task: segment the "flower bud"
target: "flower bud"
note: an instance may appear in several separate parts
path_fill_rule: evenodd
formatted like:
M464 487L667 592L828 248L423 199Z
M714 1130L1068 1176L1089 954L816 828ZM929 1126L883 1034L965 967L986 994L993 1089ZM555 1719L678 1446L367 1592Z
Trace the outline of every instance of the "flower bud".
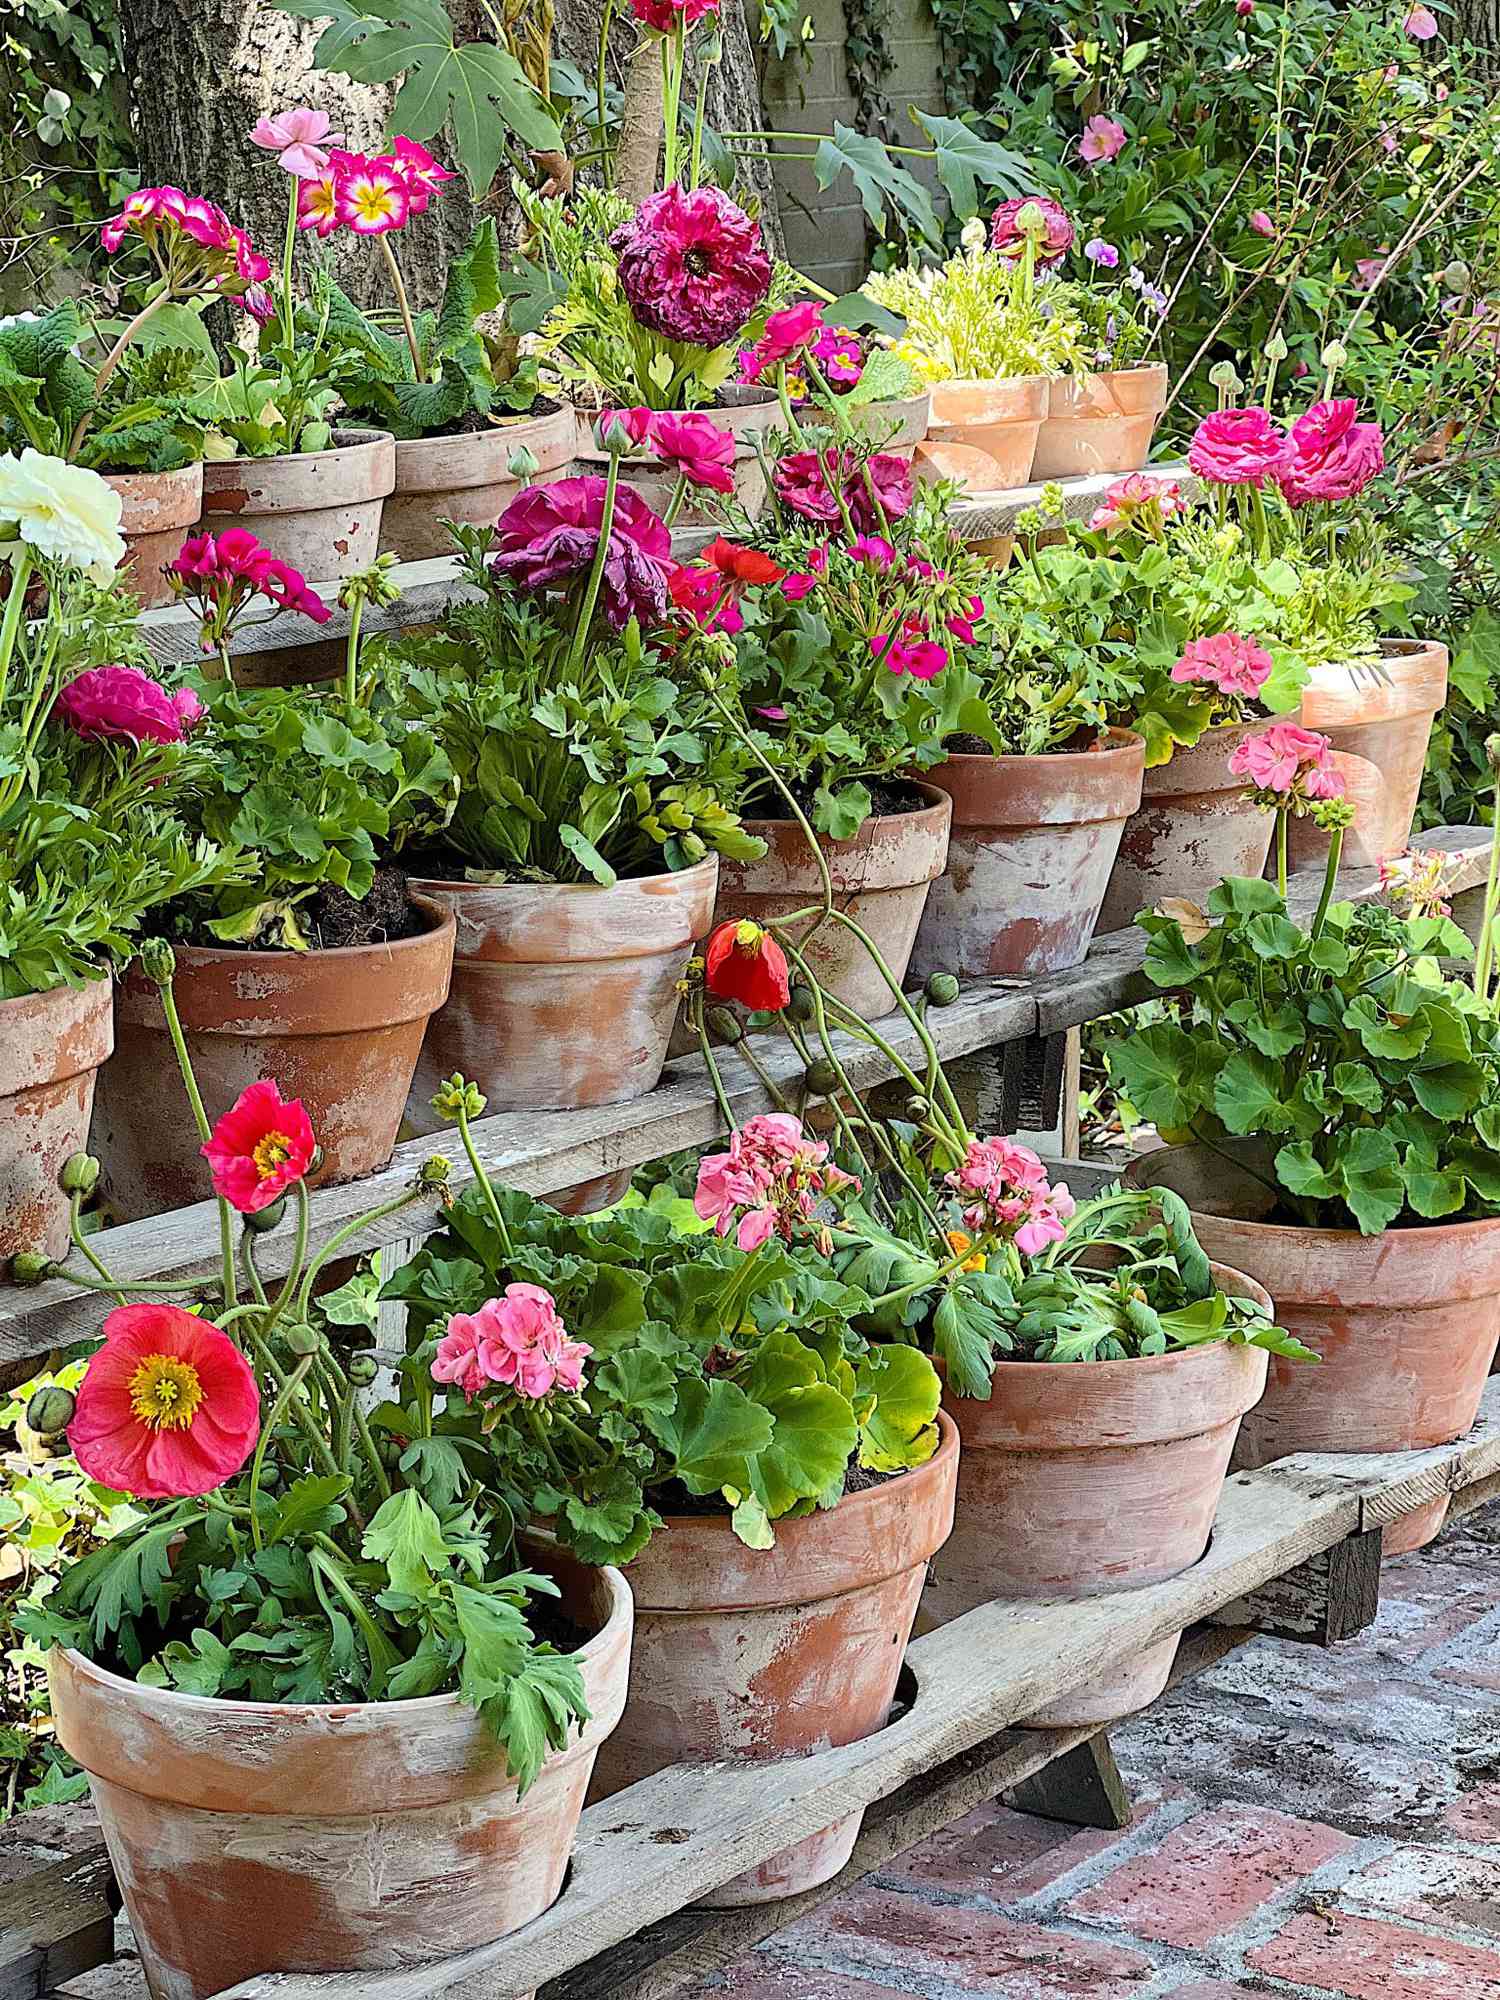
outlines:
M1270 337L1265 344L1264 351L1265 357L1274 363L1279 363L1287 358L1289 351L1288 343L1278 331Z
M1461 260L1454 260L1447 265L1440 274L1442 284L1449 290L1462 293L1469 290L1472 280L1472 275L1469 265Z
M934 972L928 976L924 990L927 999L932 1006L944 1007L954 1004L960 997L961 990L960 983L956 976L948 972Z
M431 1100L431 1107L439 1116L457 1120L461 1115L471 1120L481 1116L488 1101L482 1092L459 1073L455 1073L440 1086Z
M829 1096L840 1087L839 1073L832 1061L826 1058L819 1058L809 1064L803 1077L810 1093L820 1096Z
M1348 352L1342 342L1334 341L1325 346L1320 357L1322 366L1328 370L1336 370L1342 368L1348 360Z
M926 1096L914 1095L907 1099L904 1109L906 1118L916 1124L922 1124L929 1116L932 1108L930 1100Z
M24 1421L28 1429L44 1437L51 1437L63 1432L72 1420L76 1409L76 1398L71 1392L55 1384L38 1389L27 1402Z
M316 1354L323 1345L322 1338L313 1327L305 1323L297 1323L290 1326L284 1334L285 1344L290 1352L300 1358Z
M1487 737L1485 741L1485 754L1490 769L1493 774L1500 776L1500 732Z
M452 1171L452 1163L447 1157L436 1155L424 1161L418 1173L417 1182L419 1187L426 1189L440 1188L447 1185Z
M1243 383L1233 362L1225 360L1214 365L1209 371L1208 377L1210 384L1219 390L1237 394L1243 387Z
M730 1008L717 1006L708 1010L705 1016L705 1025L712 1041L727 1046L732 1046L740 1041L743 1035L743 1026Z
M170 985L175 975L176 965L175 951L168 941L158 938L149 938L141 942L139 954L142 969L146 976L162 988Z
M638 448L627 427L618 417L611 417L609 421L596 424L594 431L596 448L612 457L625 457L635 453Z
M59 1267L54 1260L39 1252L23 1251L16 1254L11 1261L9 1271L12 1282L20 1286L36 1286L58 1273Z
M793 985L784 1014L795 1025L807 1026L815 1022L817 1013L816 998L813 988L804 982Z
M964 224L960 233L960 245L966 252L982 251L986 246L988 233L984 221L978 216L972 218Z
M286 1197L282 1195L260 1209L243 1215L244 1227L256 1233L268 1233L276 1229L284 1218L286 1207Z
M1021 233L1039 238L1045 236L1047 228L1046 216L1036 201L1028 201L1015 213L1014 226Z
M71 1195L88 1196L98 1184L101 1169L99 1160L85 1152L80 1151L69 1155L65 1161L59 1175L59 1186L64 1193Z
M379 1371L379 1365L374 1356L366 1353L352 1355L346 1365L346 1373L351 1384L356 1387L369 1387L375 1380Z
M511 477L521 482L526 482L534 478L540 468L540 462L536 454L527 446L523 444L516 447L509 455L507 461L507 471Z

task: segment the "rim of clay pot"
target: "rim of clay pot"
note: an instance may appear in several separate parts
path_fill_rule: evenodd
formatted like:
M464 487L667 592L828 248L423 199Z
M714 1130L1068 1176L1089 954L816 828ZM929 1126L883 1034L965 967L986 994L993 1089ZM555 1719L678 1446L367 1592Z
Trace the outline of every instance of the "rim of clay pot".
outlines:
M1248 776L1229 772L1229 760L1240 743L1268 727L1268 718L1210 726L1193 745L1176 747L1167 763L1144 768L1143 800L1162 800L1225 791L1247 790L1251 785Z
M335 426L332 445L320 451L277 454L258 458L240 454L231 459L204 462L205 501L242 481L246 472L253 472L261 482L255 506L244 511L259 513L287 511L304 512L319 505L341 504L350 499L382 497L393 489L397 445L392 433L369 426ZM277 489L294 472L315 476L326 468L348 475L335 486L311 500L298 480L298 493L288 495Z
M1288 1305L1415 1307L1489 1296L1500 1291L1500 1217L1421 1223L1366 1236L1355 1230L1256 1220L1195 1205L1196 1196L1179 1187L1204 1247L1232 1268L1262 1270L1273 1289L1273 1301ZM1206 1148L1191 1145L1165 1147L1132 1160L1121 1179L1133 1187L1174 1186L1173 1175L1216 1157ZM1477 1245L1484 1247L1482 1258L1464 1254Z
M397 475L396 494L403 497L422 492L449 491L455 487L453 455L462 454L467 484L477 485L515 481L506 462L521 443L541 453L556 453L550 460L543 458L537 470L545 473L571 461L575 454L577 419L572 406L566 403L540 416L524 415L479 431L395 440Z
M411 876L411 893L447 910L462 925L458 957L497 963L538 964L656 956L707 934L720 872L720 856L712 853L688 869L620 879L608 887L595 883L475 883ZM527 932L503 947L492 933L502 916L507 933ZM683 906L701 902L702 914L682 917Z
M121 531L126 534L173 531L177 527L190 528L196 525L200 509L205 466L202 459L161 473L135 470L100 475L122 499ZM132 519L134 513L155 499L158 511L145 520Z
M366 1817L373 1811L418 1809L496 1793L499 1751L487 1722L455 1692L399 1700L312 1704L228 1700L151 1687L103 1668L71 1648L54 1649L51 1672L68 1680L55 1709L71 1755L97 1778L148 1797L193 1807L215 1788L233 1797L236 1813L282 1815L288 1811L276 1757L257 1760L249 1745L272 1727L294 1748L305 1744L318 1760L318 1796L308 1807L327 1817ZM593 1713L562 1751L549 1751L543 1773L591 1752L616 1725L626 1697L626 1672L612 1690L610 1670L618 1653L625 1665L634 1618L631 1591L618 1567L587 1569L564 1552L537 1547L530 1558L562 1570L565 1588L588 1594L599 1628L570 1656L580 1664ZM67 1710L74 1703L130 1711L129 1724L107 1735L91 1730L85 1747L73 1735ZM380 1799L370 1801L370 1745L386 1736L407 1737L410 1755L393 1754L383 1766ZM170 1782L175 1767L184 1765L195 1774L192 1784ZM256 1792L258 1771L268 1789Z
M734 1535L729 1514L667 1516L644 1550L625 1567L636 1603L655 1614L679 1612L688 1615L816 1603L872 1586L928 1560L951 1531L959 1452L959 1432L950 1415L938 1410L939 1445L924 1464L843 1498L833 1508L776 1521L771 1549L751 1550Z
M1104 747L1030 755L954 752L927 774L930 780L954 799L954 826L1011 826L1019 829L1052 824L1080 825L1125 818L1135 811L1141 798L1145 740L1128 729L1113 727L1104 733ZM1088 799L1088 812L1079 811L1080 799ZM953 782L951 790L942 783L946 772Z
M1052 377L1040 374L1020 377L958 378L930 384L932 419L935 426L980 427L988 423L1041 421L1048 413Z
M112 1054L114 1016L112 982L107 972L77 988L62 984L44 991L0 1000L0 1098L11 1098L22 1092L62 1082L97 1068Z
M1166 363L1145 363L1119 369L1091 370L1078 374L1049 378L1049 416L1074 418L1092 416L1104 419L1157 412L1164 407L1169 371Z
M1352 670L1340 662L1314 667L1301 696L1300 720L1305 727L1320 730L1355 727L1433 713L1442 709L1447 694L1449 650L1441 641L1382 637L1379 644L1387 679L1377 679L1372 668Z
M411 984L403 1020L416 1020L435 1011L448 996L457 922L451 909L411 887L411 903L429 919L426 929L408 938L295 952L241 951L227 946L177 945L174 995L185 1027L194 1032L263 1039L291 1033L350 1034L396 1025L389 1010L388 981L365 978L375 958L418 973L425 957L432 960L422 984ZM256 1018L257 1006L274 1016L277 999L293 981L301 989L299 1008L311 1013L318 1003L306 990L315 984L327 985L334 1022L312 1030L304 1026L289 1030L274 1019ZM121 1021L133 1026L162 1027L158 989L137 966L119 983L117 1001ZM224 974L242 974L244 1025L221 1022ZM202 1022L194 1017L195 988L204 984L211 1018Z
M903 821L932 820L932 831L945 830L951 819L951 797L928 776L903 780L923 796L923 804L895 813L871 813L850 838L839 841L819 834L819 846L830 865L857 857L867 858L876 843L875 828ZM768 854L755 862L724 862L721 873L726 882L756 873L767 866L781 845L787 844L812 878L818 877L816 863L807 850L806 837L799 822L791 818L743 819L744 830L768 841ZM888 886L878 874L861 873L857 880L862 887ZM923 879L933 880L943 872L944 860L939 860ZM911 886L904 873L898 886Z

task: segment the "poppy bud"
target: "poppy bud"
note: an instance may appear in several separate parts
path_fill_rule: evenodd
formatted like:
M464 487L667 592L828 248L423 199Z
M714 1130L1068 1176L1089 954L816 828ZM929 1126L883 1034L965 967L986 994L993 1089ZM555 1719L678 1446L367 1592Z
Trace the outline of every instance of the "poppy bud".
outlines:
M139 955L142 969L146 976L159 986L165 987L171 983L175 975L176 963L175 951L170 943L161 938L148 938L141 943Z
M792 987L786 1010L787 1018L797 1025L812 1025L816 1020L816 996L812 987L803 982Z
M914 1095L905 1102L905 1116L913 1123L922 1124L930 1114L932 1107L929 1099L924 1096Z
M314 1355L321 1349L323 1342L316 1330L306 1323L297 1323L288 1328L284 1336L286 1346L292 1354L302 1357Z
M708 1010L705 1016L705 1024L712 1041L731 1047L742 1039L743 1029L739 1020L728 1007L715 1007Z
M269 1233L279 1226L285 1214L287 1200L283 1194L258 1211L244 1213L243 1220L246 1228L257 1233Z
M1500 776L1500 734L1492 734L1485 739L1485 751L1487 762L1492 773Z
M808 1089L813 1095L826 1096L831 1094L840 1087L839 1073L832 1061L826 1058L818 1058L808 1066L804 1074L804 1079Z
M346 1366L346 1373L351 1384L356 1387L366 1387L373 1384L379 1371L379 1364L371 1354L356 1354L350 1358Z
M956 976L948 972L935 972L928 976L924 990L927 999L931 1005L939 1007L951 1006L960 998L961 990L960 983Z
M54 1260L38 1252L21 1251L11 1261L9 1274L13 1283L22 1286L35 1286L57 1273L59 1267Z
M44 1437L54 1436L64 1431L72 1420L76 1409L76 1399L72 1393L55 1384L46 1386L36 1391L27 1402L24 1420L27 1428Z
M540 468L540 462L536 454L527 446L523 444L515 448L509 455L507 461L507 470L510 476L518 481L525 482L533 479Z
M64 1194L86 1196L94 1191L100 1176L100 1161L83 1151L70 1154L65 1161L59 1175L59 1185Z

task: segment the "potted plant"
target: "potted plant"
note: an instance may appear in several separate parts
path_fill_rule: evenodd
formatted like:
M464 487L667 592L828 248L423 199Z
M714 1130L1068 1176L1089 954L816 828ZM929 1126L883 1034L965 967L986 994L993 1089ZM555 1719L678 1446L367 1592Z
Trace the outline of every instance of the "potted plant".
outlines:
M1118 268L1120 251L1103 239L1093 237L1081 249L1090 271L1085 283L1058 278L1051 293L1054 304L1076 312L1083 326L1087 366L1049 379L1048 410L1040 429L1032 469L1032 479L1045 480L1137 471L1147 463L1155 430L1166 404L1169 372L1165 363L1144 360L1169 304L1166 292L1151 284L1139 267L1131 265L1122 281L1101 276Z
M322 1136L318 1181L350 1180L382 1167L393 1148L428 1018L447 996L455 925L448 909L413 891L401 864L402 850L439 827L453 808L455 780L441 749L412 735L380 673L363 665L359 637L363 605L393 598L385 564L346 581L341 596L351 615L345 678L333 688L241 691L226 674L233 629L264 599L327 615L320 600L241 529L187 543L173 571L202 607L206 643L222 647L226 678L196 683L205 709L202 770L179 806L190 827L238 857L238 878L211 893L177 898L156 920L178 955L178 1006L210 1116L216 1118L256 1079L279 1074L307 1103ZM158 1081L175 1038L155 983L138 970L122 982L117 999L117 1049L99 1094L98 1137L112 1202L127 1216L152 1213L194 1201L201 1173L196 1143L181 1121L163 1127Z
M906 327L894 350L932 390L930 437L918 456L941 475L961 479L970 492L1023 487L1031 476L1038 436L1048 408L1048 377L1087 365L1083 320L1065 303L1054 312L1040 277L1060 263L1073 239L1073 225L1059 206L1045 197L1003 202L994 212L988 237L977 217L964 226L961 251L939 268L908 267L869 275L862 290L877 304L900 317Z
M929 1558L950 1526L958 1449L930 1361L911 1349L873 1349L851 1330L852 1311L873 1306L863 1294L797 1265L789 1239L826 1230L851 1184L793 1116L752 1118L720 1157L703 1162L687 1231L661 1211L641 1207L575 1221L487 1179L467 1132L478 1094L455 1077L435 1101L458 1125L477 1178L447 1210L446 1227L385 1285L383 1296L406 1302L408 1368L431 1374L448 1392L432 1428L464 1453L488 1450L488 1481L523 1517L548 1522L560 1548L585 1563L621 1562L636 1605L635 1673L623 1720L594 1778L599 1797L682 1759L766 1762L857 1739L884 1726ZM774 1900L829 1879L847 1860L863 1815L856 1812L719 1888L707 1901L728 1905ZM403 1433L408 1414L388 1408L373 1421ZM566 1389L538 1402L537 1380Z
M801 301L769 315L761 338L739 354L739 380L776 388L788 429L794 412L805 425L831 424L863 435L878 450L908 459L928 433L932 396L913 366L890 346L827 321L823 305Z
M690 613L677 609L669 529L619 476L617 452L607 479L575 478L523 490L498 521L492 548L478 531L459 534L474 602L454 608L435 634L400 642L402 726L443 755L457 776L457 809L414 858L414 888L457 916L460 937L451 997L428 1029L408 1114L419 1129L432 1129L429 1102L438 1081L461 1069L502 1109L572 1108L623 1101L653 1089L665 1060L680 979L693 945L710 927L720 856L758 852L735 815L746 762L697 688L692 662L706 643Z
M173 807L206 762L196 731L202 707L190 690L171 691L134 663L144 652L112 580L124 556L120 497L97 473L29 449L0 457L0 564L6 577L0 624L0 959L0 1261L28 1252L60 1256L68 1242L68 1203L58 1187L59 1169L88 1139L97 1072L113 1046L112 966L127 962L151 913L176 895L213 890L236 871L211 843L191 839ZM38 616L26 615L31 586L43 587Z
M34 1423L66 1437L85 1474L137 1502L137 1520L63 1572L55 1591L21 1621L48 1657L58 1739L87 1772L148 1978L155 1989L215 1993L261 1972L384 1971L485 1944L539 1915L559 1894L594 1757L624 1703L631 1628L630 1592L612 1568L586 1569L557 1547L518 1546L505 1505L425 1420L398 1443L366 1419L364 1395L376 1374L366 1290L318 1291L337 1238L311 1259L298 1247L280 1286L261 1284L255 1246L292 1202L306 1241L306 1179L318 1141L304 1105L261 1079L212 1127L197 1119L218 1201L223 1258L216 1284L175 1287L198 1298L196 1311L157 1297L114 1307L75 1397L53 1386L32 1401ZM441 1200L446 1162L434 1161L380 1215ZM148 953L171 1015L172 952L160 944ZM93 1254L77 1281L128 1296ZM430 1388L403 1368L397 1395L431 1410ZM266 1912L295 1903L297 1924L268 1926ZM392 1897L392 1834L400 1853L398 1895Z
M1324 886L1311 924L1294 923L1272 883L1231 878L1209 897L1207 915L1145 915L1147 976L1168 995L1162 1018L1108 1044L1111 1077L1172 1144L1133 1170L1183 1195L1208 1255L1252 1274L1275 1297L1279 1319L1323 1359L1317 1374L1290 1374L1274 1362L1266 1399L1242 1433L1242 1461L1254 1466L1299 1450L1378 1451L1436 1446L1471 1426L1500 1334L1500 1043L1483 949L1472 986L1445 972L1440 961L1469 955L1469 942L1443 912L1437 892L1403 911L1379 901L1354 905L1333 900L1336 873L1349 812L1326 743L1287 724L1254 758L1268 805L1311 814L1331 836ZM1409 1517L1387 1536L1387 1552L1422 1546L1441 1526L1446 1498Z

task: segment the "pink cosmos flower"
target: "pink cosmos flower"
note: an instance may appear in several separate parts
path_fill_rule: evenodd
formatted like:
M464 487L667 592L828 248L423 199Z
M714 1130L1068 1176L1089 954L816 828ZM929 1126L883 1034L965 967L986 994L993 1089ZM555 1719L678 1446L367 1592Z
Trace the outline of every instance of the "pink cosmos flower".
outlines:
M453 1314L430 1367L433 1379L457 1385L471 1401L489 1384L508 1387L525 1400L542 1400L556 1387L575 1394L582 1386L583 1363L593 1351L590 1345L570 1338L550 1292L531 1283L511 1283L501 1297L488 1300L475 1314Z
M1439 23L1431 9L1423 4L1411 8L1403 20L1403 30L1410 37L1420 42L1425 42L1434 38L1439 32Z
M1355 497L1384 468L1383 434L1379 423L1356 421L1357 404L1354 398L1335 398L1317 402L1292 426L1293 455L1278 473L1280 487L1294 509L1313 502L1333 502Z
M413 211L412 195L405 171L397 160L390 156L368 157L335 150L331 157L336 192L338 221L357 235L379 235L403 228Z
M145 742L164 744L180 741L189 725L188 712L171 693L144 672L132 666L105 666L83 671L67 683L56 697L55 712L77 735L87 740L123 740L138 745ZM190 692L184 691L185 701L191 704L195 721L202 707Z
M750 1253L774 1235L791 1242L800 1227L816 1226L820 1207L827 1198L846 1189L858 1191L860 1181L828 1163L828 1144L806 1137L800 1120L789 1113L755 1115L731 1135L728 1151L700 1159L694 1199L695 1212L704 1220L713 1220L718 1236L734 1234L738 1249Z
M1035 1153L1008 1138L972 1139L962 1166L945 1176L945 1183L968 1202L962 1213L967 1226L977 1234L1011 1240L1022 1255L1034 1255L1066 1236L1066 1222L1073 1214L1076 1206L1065 1183L1048 1184L1045 1168Z
M392 159L397 170L405 178L413 215L421 215L442 187L456 178L455 174L441 165L431 153L417 142L404 136L398 136L393 140Z
M690 27L707 14L718 12L720 0L631 0L633 14L638 21L654 32L664 36L674 34L680 23L685 28Z
M676 184L647 198L608 240L616 256L621 290L637 323L647 330L689 345L714 348L738 334L765 298L771 283L771 265L759 225L719 189L707 185L689 193Z
M734 466L738 447L733 434L702 413L656 412L650 426L650 437L658 457L693 484L726 494L734 492Z
M1036 239L1036 268L1049 269L1061 263L1075 239L1074 224L1059 203L1046 196L1025 196L1010 199L996 206L991 219L991 249L1012 260L1019 260L1030 235ZM1022 227L1020 219L1024 211L1027 215L1028 227Z
M682 564L671 573L669 586L672 603L690 614L700 629L708 632L739 633L745 622L734 597L733 588L718 571L699 565Z
M1272 672L1273 662L1270 654L1253 641L1228 632L1191 641L1171 672L1171 680L1181 683L1209 683L1225 696L1238 695L1254 701Z
M1276 225L1268 213L1262 209L1256 209L1248 216L1248 226L1253 233L1267 238L1274 237L1276 233Z
M1123 126L1107 116L1096 114L1087 120L1079 142L1079 152L1083 160L1091 165L1115 160L1128 143L1128 136Z
M1185 511L1179 483L1137 471L1118 481L1106 491L1104 502L1089 519L1089 531L1112 535L1132 527L1156 534L1166 519Z
M1247 484L1259 489L1276 477L1293 452L1289 439L1263 408L1214 411L1201 421L1190 444L1188 458L1190 468L1201 477L1218 484Z
M503 512L496 525L492 568L527 592L566 587L592 569L602 524L606 481L598 476L563 479L545 487L525 487ZM668 609L671 554L671 533L633 487L618 486L602 581L601 600L609 624L621 631L634 616L644 628L662 623Z
M1248 778L1264 806L1277 807L1293 802L1333 799L1344 795L1344 779L1332 761L1330 738L1291 723L1277 722L1239 744L1231 756L1229 767L1232 774Z
M330 130L330 117L320 109L299 106L271 117L263 115L249 134L251 143L278 156L278 163L284 171L300 180L314 180L329 167L330 151L343 145L344 134Z

